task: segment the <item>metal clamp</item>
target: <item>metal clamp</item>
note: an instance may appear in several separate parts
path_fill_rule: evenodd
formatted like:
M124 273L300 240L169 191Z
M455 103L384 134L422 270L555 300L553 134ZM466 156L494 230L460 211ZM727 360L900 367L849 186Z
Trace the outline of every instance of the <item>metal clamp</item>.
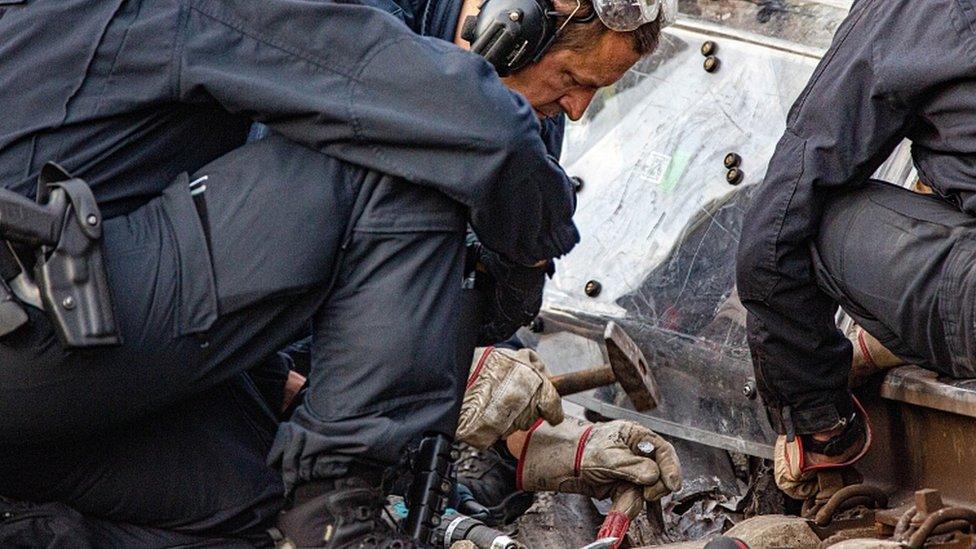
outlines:
M938 510L927 517L915 533L911 535L908 544L909 549L921 549L924 545L927 538L935 532L940 525L955 521L965 521L971 528L976 527L976 511L967 508L955 507L951 507Z
M856 484L842 488L833 494L817 512L814 521L816 525L822 527L830 524L835 513L840 510L845 510L860 505L875 508L885 508L889 502L886 494L876 487L865 484Z

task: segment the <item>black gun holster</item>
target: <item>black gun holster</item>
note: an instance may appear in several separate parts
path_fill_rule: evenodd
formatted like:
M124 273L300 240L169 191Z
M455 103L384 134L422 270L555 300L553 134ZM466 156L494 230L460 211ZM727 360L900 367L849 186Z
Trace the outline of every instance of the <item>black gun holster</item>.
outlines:
M72 177L57 164L49 163L42 168L38 181L37 201L33 202L19 194L0 188L0 337L12 331L27 321L27 316L7 282L23 276L34 286L64 348L82 348L118 344L120 340L115 322L101 249L102 219L91 189L83 180Z

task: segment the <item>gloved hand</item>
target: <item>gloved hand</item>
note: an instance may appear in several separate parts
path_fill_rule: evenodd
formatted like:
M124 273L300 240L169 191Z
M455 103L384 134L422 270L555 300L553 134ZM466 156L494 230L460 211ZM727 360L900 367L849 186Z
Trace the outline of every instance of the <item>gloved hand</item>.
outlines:
M895 355L873 336L857 324L846 334L853 346L853 353L851 369L849 376L849 387L856 387L862 384L869 378L875 374L905 363L906 362Z
M620 420L595 424L580 419L570 418L556 426L539 422L527 435L517 471L517 484L520 489L531 491L553 491L577 493L603 499L611 495L621 482L640 486L644 500L653 501L680 489L682 481L680 465L673 447L657 434L634 422Z
M611 506L597 534L596 539L614 538L618 540L611 545L612 549L617 549L621 545L633 519L645 508L645 502L643 496L643 491L640 487L626 483L620 482L615 487L611 496Z
M815 470L808 470L803 467L802 453L799 436L789 443L785 435L781 435L777 439L774 449L774 478L778 487L793 499L806 500L815 496L818 491L818 484Z
M479 284L489 296L485 318L479 334L479 345L491 345L508 339L522 326L527 325L538 315L542 302L542 295L546 276L549 269L548 265L537 267L522 266L511 262L485 247L479 241L468 245L468 254L473 260L478 271Z
M817 472L826 469L836 469L848 467L865 455L871 443L871 430L866 414L858 401L854 398L854 403L858 411L852 422L838 435L827 454L814 453L804 449L804 436L797 435L790 442L785 435L778 436L774 449L774 478L778 487L789 496L798 500L808 500L816 497L819 491Z
M456 438L482 451L499 440L518 430L528 430L540 417L554 424L559 424L563 419L562 401L549 379L550 373L537 353L530 349L516 350L488 347L476 348L462 405Z

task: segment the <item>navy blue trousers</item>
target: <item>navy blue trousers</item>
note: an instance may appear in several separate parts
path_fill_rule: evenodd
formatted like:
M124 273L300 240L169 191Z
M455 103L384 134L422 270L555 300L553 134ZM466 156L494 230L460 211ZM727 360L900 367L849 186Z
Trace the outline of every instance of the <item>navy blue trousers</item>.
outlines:
M819 286L859 323L895 354L909 362L955 377L976 377L976 218L949 202L933 195L922 195L879 181L871 181L856 190L840 193L827 203L814 250L814 263Z
M60 502L88 516L194 534L238 536L257 532L272 520L285 490L300 482L345 474L352 463L380 467L396 463L406 446L427 432L454 433L467 364L457 347L466 210L440 192L346 164L273 135L232 152L191 175L180 176L162 195L130 214L106 220L104 246L110 285L124 344L111 348L64 352L42 312L33 310L31 324L0 341L0 495L33 502ZM249 374L284 346L311 333L310 388L291 421L278 425ZM205 197L206 211L202 221L190 193L190 184Z

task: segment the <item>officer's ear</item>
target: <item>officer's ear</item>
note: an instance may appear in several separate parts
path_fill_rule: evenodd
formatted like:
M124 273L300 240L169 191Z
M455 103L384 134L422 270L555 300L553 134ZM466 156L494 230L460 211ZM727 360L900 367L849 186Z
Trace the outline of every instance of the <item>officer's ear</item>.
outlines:
M500 76L504 77L539 59L552 44L557 34L557 18L560 14L555 11L549 0L486 0L481 6L478 14L466 17L462 27L461 38L470 42L472 51L481 55L493 65Z

